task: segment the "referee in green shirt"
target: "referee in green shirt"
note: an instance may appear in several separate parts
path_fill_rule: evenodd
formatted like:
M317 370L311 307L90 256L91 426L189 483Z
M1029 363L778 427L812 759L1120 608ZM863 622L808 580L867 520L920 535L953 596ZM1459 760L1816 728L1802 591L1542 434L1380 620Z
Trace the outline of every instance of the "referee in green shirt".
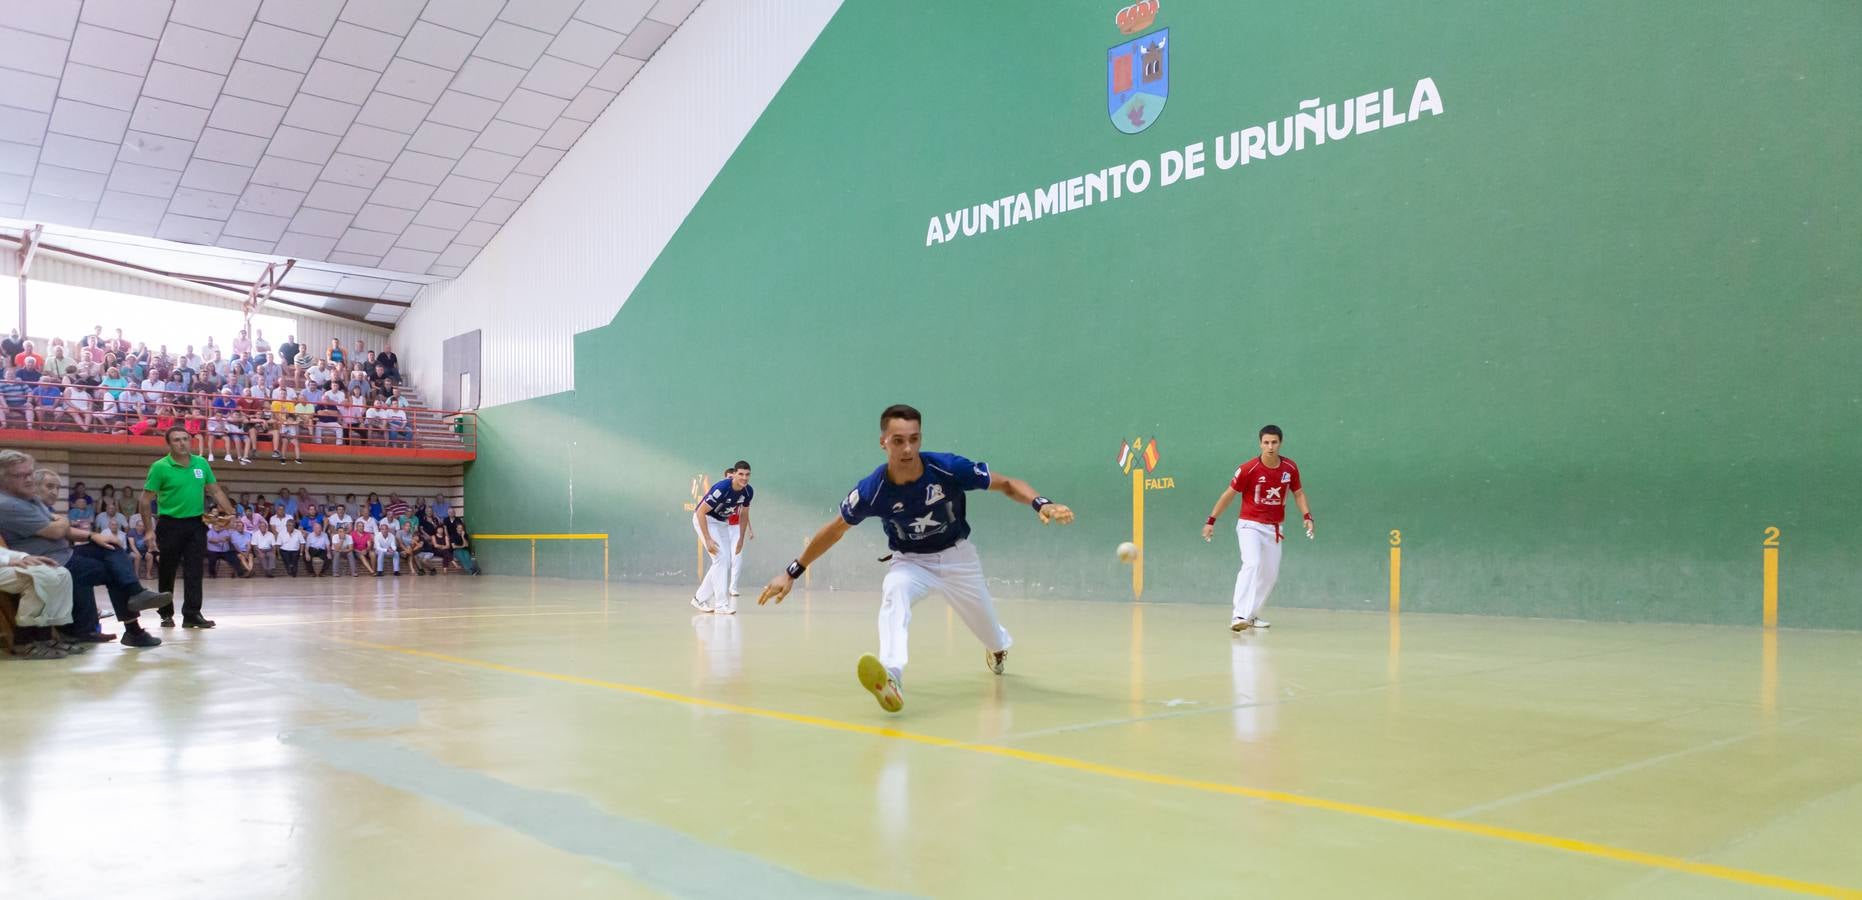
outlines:
M163 592L172 593L177 567L181 568L184 580L183 628L212 628L216 624L202 615L204 564L207 530L203 518L206 490L211 489L221 509L228 510L235 508L219 484L207 460L191 452L191 435L182 427L171 427L164 436L170 452L150 465L141 503L146 515L154 517L159 558L159 583ZM160 607L161 626L173 627L173 604Z

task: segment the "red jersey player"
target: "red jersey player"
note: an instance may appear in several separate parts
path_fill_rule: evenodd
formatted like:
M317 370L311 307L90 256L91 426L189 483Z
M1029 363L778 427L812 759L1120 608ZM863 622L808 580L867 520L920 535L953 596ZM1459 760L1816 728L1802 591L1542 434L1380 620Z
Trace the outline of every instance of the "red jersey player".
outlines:
M1231 631L1237 632L1269 627L1270 623L1258 618L1277 580L1286 500L1289 493L1298 503L1308 538L1313 538L1313 520L1303 489L1297 464L1279 453L1283 435L1280 427L1269 424L1259 431L1261 455L1243 464L1217 502L1202 531L1205 542L1212 538L1216 521L1234 496L1242 497L1237 532L1242 563L1234 591Z

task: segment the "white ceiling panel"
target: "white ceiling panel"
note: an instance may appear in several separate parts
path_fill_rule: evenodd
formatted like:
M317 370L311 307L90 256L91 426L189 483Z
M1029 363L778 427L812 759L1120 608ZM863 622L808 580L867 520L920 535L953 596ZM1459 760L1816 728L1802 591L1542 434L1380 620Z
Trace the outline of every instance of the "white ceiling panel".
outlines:
M517 167L515 171L523 174L544 175L548 173L567 152L563 150L543 147L536 147L531 150Z
M302 83L308 90L305 76L300 72L239 58L235 63L227 78L223 91L230 95L263 102L281 107L289 107ZM308 92L328 96L318 90Z
M451 90L501 102L509 97L526 75L526 70L516 67L474 56L466 62L456 74L451 84Z
M393 163L409 139L409 135L371 126L358 124L353 126L339 146L339 152L374 160Z
M406 149L454 159L462 155L480 136L479 132L426 121L407 143Z
M124 111L62 98L57 101L49 125L51 131L105 141L120 141L126 132L131 113Z
M429 0L420 17L424 20L478 36L483 35L505 6L505 0Z
M60 96L126 111L132 111L142 89L142 79L136 76L70 61L65 68L64 77L57 87Z
M471 95L454 90L448 90L429 114L429 120L442 124L477 131L484 129L498 112L500 101Z
M401 57L440 68L456 70L462 66L479 40L478 36L426 21L417 23L402 42L398 53Z
M195 157L200 159L249 167L255 167L266 152L269 139L210 127L205 130L195 146Z
M352 227L397 235L411 223L416 211L411 209L401 209L369 202L364 206L352 223Z
M242 192L253 177L253 169L249 167L216 162L202 158L197 155L184 173L180 182L182 186L199 188L234 194Z
M632 31L621 45L618 52L626 56L643 60L651 57L674 31L675 27L646 18Z
M576 14L576 18L622 33L631 33L657 0L584 0Z
M120 31L151 37L158 37L170 15L171 3L167 0L88 0L83 6L81 21Z
M255 175L255 182L246 189L236 207L241 210L288 219L302 203L307 192L268 185L258 182L259 175ZM262 175L266 166L262 162L260 169Z
M307 94L299 94L291 105L283 121L292 126L334 135L341 135L347 132L359 109L359 105L347 103Z
M540 133L550 127L563 113L571 101L562 98L550 96L526 89L519 89L501 109L498 118L535 129Z
M99 217L144 223L151 229L159 223L168 206L169 197L150 197L110 190L105 192L97 211Z
M55 73L61 70L66 61L69 44L68 40L43 35L8 27L0 27L0 59L8 59L8 66L43 74Z
M389 169L390 163L344 153L339 151L324 168L323 179L337 183L372 189L377 186Z
M87 23L80 23L69 51L69 60L125 73L139 77L145 75L156 51L157 41L152 38L112 30Z
M498 184L493 182L481 181L452 174L434 191L433 201L457 205L463 205L468 208L468 214L461 222L469 221L471 212L491 197Z
M455 161L442 157L432 156L411 151L404 151L389 169L388 177L436 186L444 180L454 167Z
M347 214L354 216L367 202L371 193L369 189L326 181L316 184L303 202L306 207Z
M173 21L234 37L246 37L260 4L258 0L177 0L169 18ZM121 0L130 3L140 3L144 0ZM87 8L96 0L87 0Z
M224 223L216 220L186 216L170 213L164 217L156 232L156 236L166 240L189 243L211 244L219 237Z
M403 247L397 247L384 256L379 264L381 268L392 271L426 272L438 256L438 252L425 252Z
M107 183L108 189L143 196L157 197L166 200L171 197L178 185L183 172L157 168L119 161L113 170Z
M475 142L475 146L496 152L511 155L521 155L529 153L541 138L544 132L538 128L497 120L486 127Z
M584 88L597 70L593 67L557 58L546 54L530 69L521 86L541 93L566 99L572 99Z
M614 55L627 35L579 20L573 20L566 24L546 51L551 55L594 68L598 68Z
M416 226L428 226L454 232L462 228L471 221L471 216L477 207L444 202L436 199L425 205L413 221Z
M0 68L0 97L7 97L7 105L19 108L47 112L51 110L60 87L60 78L5 68Z
M165 61L155 61L142 86L142 95L211 110L225 83L225 76L190 68Z
M379 72L385 69L395 54L402 40L400 35L383 32L343 21L336 24L326 41L322 42L321 57L327 59Z
M426 4L426 0L349 0L341 14L341 20L365 27L399 36L404 35L411 29Z
M286 112L286 107L248 99L223 93L208 119L209 126L265 138L269 138L276 130ZM301 100L309 95L299 95Z
M181 186L176 192L169 205L169 212L200 218L224 221L234 213L239 196L235 194L220 193Z
M455 174L483 180L502 181L515 167L521 158L493 152L479 148L473 148L462 157L454 169Z
M344 7L344 0L265 0L258 13L258 20L310 34L328 34Z
M598 73L589 83L589 87L616 92L620 91L644 65L644 61L617 54L604 64Z
M416 212L425 203L435 190L435 186L393 178L385 178L372 194L372 203Z
M263 22L254 22L247 33L238 57L299 72L307 72L318 56L320 49L325 49L325 41L321 36L306 34ZM333 45L339 39L334 32L329 39Z
M65 199L93 203L101 199L107 179L107 174L51 165L42 162L33 178L32 193Z
M37 146L6 141L0 141L0 174L9 174L30 176L36 168L41 149Z
M14 4L6 12L6 25L32 33L68 40L75 30L80 12L81 0L35 0L35 2Z
M237 209L227 218L223 234L274 243L283 236L290 219L282 216L269 215Z
M493 25L483 38L474 52L478 56L526 69L535 64L551 41L553 32L541 32L507 21L499 21ZM528 2L516 5L528 9L532 4Z
M119 144L53 133L47 135L43 148L43 159L70 168L90 172L108 174L114 166Z
M196 140L205 126L211 110L144 95L132 115L130 124L135 131L177 138L190 142Z
M165 30L155 55L158 59L223 75L229 72L241 46L241 39L171 22Z
M379 76L377 72L361 67L320 58L313 66L303 83L303 90L307 93L355 104L362 104L367 101Z
M341 139L337 136L286 125L280 127L271 140L267 152L281 158L322 165L327 163Z
M452 78L453 71L397 57L389 65L378 82L377 89L382 92L423 102L430 103L437 101Z
M255 184L271 187L277 187L299 192L306 191L314 184L323 168L313 164L271 156L266 156L260 163L250 180Z
M183 172L193 153L195 142L152 133L132 130L127 133L117 153L117 161Z
M109 228L119 233L75 232L106 254L135 251L172 269L250 278L266 257L295 257L294 283L306 288L352 276L401 285L403 299L468 265L639 69L698 0L19 0L0 13L0 216L39 216L51 228ZM392 322L397 311L353 302L338 310ZM163 241L223 246L227 251L189 250Z
M647 13L648 17L654 20L675 26L681 25L690 14L698 5L701 0L661 0Z

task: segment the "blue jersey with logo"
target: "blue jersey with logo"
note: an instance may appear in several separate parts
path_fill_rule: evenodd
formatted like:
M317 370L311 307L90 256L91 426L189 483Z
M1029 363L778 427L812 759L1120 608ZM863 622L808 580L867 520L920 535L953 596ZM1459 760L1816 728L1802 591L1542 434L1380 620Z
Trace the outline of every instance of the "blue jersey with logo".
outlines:
M909 553L933 553L943 551L969 536L970 528L965 517L965 490L988 490L991 478L987 465L955 454L921 452L924 470L919 479L907 484L893 484L887 477L884 464L863 479L841 504L841 516L850 526L870 517L882 518L891 550Z
M748 485L739 490L734 487L731 480L727 478L715 483L706 494L702 502L710 504L709 517L718 521L727 521L734 512L741 508L746 508L751 504L754 488Z

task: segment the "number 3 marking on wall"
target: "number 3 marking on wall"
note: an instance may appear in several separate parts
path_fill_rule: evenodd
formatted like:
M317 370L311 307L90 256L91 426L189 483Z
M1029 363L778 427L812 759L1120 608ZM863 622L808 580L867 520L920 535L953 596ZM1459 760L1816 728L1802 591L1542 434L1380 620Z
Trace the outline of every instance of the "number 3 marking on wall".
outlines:
M1394 547L1401 545L1401 531L1393 529L1389 533L1389 537L1390 545Z

